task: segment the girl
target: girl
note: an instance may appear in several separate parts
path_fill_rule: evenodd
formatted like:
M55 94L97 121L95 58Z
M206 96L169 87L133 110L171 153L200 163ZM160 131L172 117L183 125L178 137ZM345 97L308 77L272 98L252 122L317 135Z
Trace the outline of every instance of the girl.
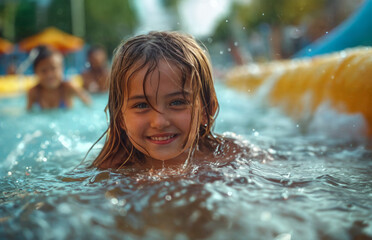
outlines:
M109 73L107 66L107 56L106 52L104 48L100 46L92 46L89 50L87 56L88 56L89 68L81 74L83 82L83 88L92 93L107 92L108 88L107 81Z
M61 53L52 50L44 46L39 46L37 49L37 55L33 63L33 68L36 76L37 76L39 83L28 91L28 98L27 109L30 110L35 106L42 109L65 108L72 108L72 98L76 95L86 104L90 104L90 98L86 93L75 87L69 82L63 81L63 57Z
M106 110L109 114L109 125L107 130L101 138L106 134L106 140L102 149L97 158L93 161L93 166L103 169L111 168L117 169L130 167L136 169L153 169L165 167L179 168L188 164L190 159L213 161L228 160L232 153L242 152L242 147L238 146L230 139L214 135L212 129L219 107L213 83L210 63L204 51L192 37L175 32L150 32L149 34L136 36L123 43L116 49L111 70L108 103Z

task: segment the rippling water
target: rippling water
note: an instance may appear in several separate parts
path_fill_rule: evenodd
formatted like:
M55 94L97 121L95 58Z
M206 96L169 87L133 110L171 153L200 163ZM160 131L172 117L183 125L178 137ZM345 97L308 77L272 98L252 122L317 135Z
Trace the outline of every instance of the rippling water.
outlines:
M195 163L189 171L179 174L163 170L150 174L142 172L116 172L88 170L83 166L76 168L93 142L97 139L107 126L103 109L107 99L106 95L93 96L94 106L87 108L77 101L74 109L70 111L59 110L46 112L28 113L24 111L25 100L24 96L0 99L0 184L1 188L0 211L0 239L204 239L372 239L372 157L371 144L356 135L351 134L347 126L359 126L358 117L336 115L326 121L332 121L332 129L318 119L295 122L285 116L277 109L267 108L260 99L245 97L218 84L217 89L221 105L221 109L215 132L234 132L242 139L256 145L270 153L274 160L264 162L253 158L247 159L239 158L227 164L207 164ZM98 150L94 150L88 158L92 159Z

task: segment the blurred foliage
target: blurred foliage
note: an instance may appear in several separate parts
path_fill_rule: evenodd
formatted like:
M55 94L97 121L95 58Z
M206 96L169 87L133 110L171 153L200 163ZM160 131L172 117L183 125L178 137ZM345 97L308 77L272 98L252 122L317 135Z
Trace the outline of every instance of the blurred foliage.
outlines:
M163 6L164 6L169 9L177 9L180 2L180 0L162 0L162 2Z
M225 40L229 38L233 35L234 29L231 29L232 27L241 26L247 29L252 29L258 27L261 23L266 23L272 26L291 25L295 25L300 24L303 18L307 16L313 12L323 8L326 3L326 0L253 0L249 1L235 0L229 15L233 17L230 19L221 19L215 31L214 36L215 40ZM234 25L229 23L234 22Z
M237 13L238 18L241 22L246 24L247 27L254 27L263 22L273 25L299 24L304 16L319 9L323 8L326 2L325 0L255 0L248 4L242 4L236 1L233 7L233 11Z
M15 41L19 41L24 38L29 36L37 32L36 17L36 8L37 6L35 2L23 2L22 4L18 4L17 10L15 11L14 24L15 34L14 39L9 39Z
M70 1L62 0L52 0L48 8L46 9L47 17L47 21L41 21L44 23L42 27L43 28L45 28L49 26L53 26L60 29L61 30L68 33L72 33L72 28L71 7L71 3Z
M63 31L72 34L71 0L53 0L43 1L43 4L35 0L7 0L5 1L0 1L0 36L5 35L4 37L13 42L18 42L41 31L46 27L53 26ZM132 0L112 0L108 1L96 0L84 0L85 16L85 33L84 40L89 44L100 44L106 47L110 53L120 42L124 37L133 33L138 24L138 19L136 13L131 4Z
M85 0L86 37L85 40L89 43L105 45L110 53L119 44L122 39L134 32L134 31L138 24L138 18L136 13L131 4L131 0L112 0L108 1L96 0Z
M4 37L10 40L14 41L15 32L14 29L15 12L17 11L17 7L18 5L16 2L12 1L7 4L1 5L0 6L0 37Z

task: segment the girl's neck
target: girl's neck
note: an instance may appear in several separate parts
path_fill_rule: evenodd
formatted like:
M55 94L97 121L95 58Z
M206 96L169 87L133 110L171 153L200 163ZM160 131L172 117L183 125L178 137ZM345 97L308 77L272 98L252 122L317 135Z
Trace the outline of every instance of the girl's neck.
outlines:
M170 169L181 169L184 167L187 157L186 155L182 160L176 159L178 160L155 160L157 159L147 158L146 160L146 166L153 170Z

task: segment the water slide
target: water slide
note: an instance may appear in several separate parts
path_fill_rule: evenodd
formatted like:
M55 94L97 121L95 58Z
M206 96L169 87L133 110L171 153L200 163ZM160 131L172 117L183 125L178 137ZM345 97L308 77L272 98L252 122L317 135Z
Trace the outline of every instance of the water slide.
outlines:
M303 49L296 54L295 54L294 58L305 57L312 57L314 56L343 50L343 49L355 47L360 46L372 46L372 0L365 0L365 1L354 14L353 14L346 20L331 32Z
M333 111L350 116L361 116L364 123L360 134L372 140L372 46L372 9L372 0L366 0L354 14L330 33L297 53L292 60L273 61L268 63L246 65L233 68L226 76L226 85L248 94L264 94L264 99L272 106L279 107L286 113L298 121L312 119L314 115L319 114L319 109L327 109L323 114ZM350 128L356 127L351 123ZM332 124L330 121L325 124Z

